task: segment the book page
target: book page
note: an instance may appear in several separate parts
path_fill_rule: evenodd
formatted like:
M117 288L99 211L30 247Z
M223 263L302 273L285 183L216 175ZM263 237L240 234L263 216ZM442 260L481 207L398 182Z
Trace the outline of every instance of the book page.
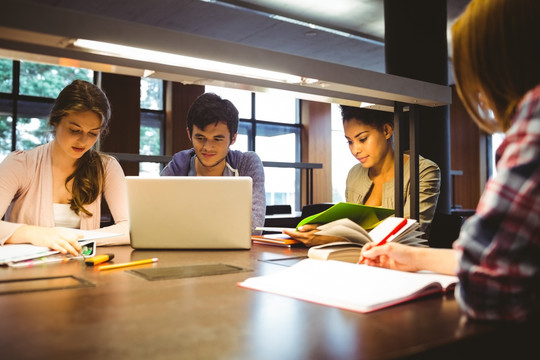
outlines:
M326 224L318 226L318 230L317 235L325 235L341 237L346 241L362 244L372 241L368 232L359 225L347 218L336 220Z
M430 273L411 273L337 261L325 261L310 259L306 259L286 269L264 276L250 278L239 284L239 286L282 295L326 305L359 312L368 312L380 309L435 292L442 292L444 288L458 281L457 277Z
M382 221L379 225L369 232L369 234L373 242L378 243L394 230L404 218L400 217L388 217ZM411 219L407 219L407 224L387 241L399 241L398 239L402 236L410 232L415 230L419 225L417 220Z

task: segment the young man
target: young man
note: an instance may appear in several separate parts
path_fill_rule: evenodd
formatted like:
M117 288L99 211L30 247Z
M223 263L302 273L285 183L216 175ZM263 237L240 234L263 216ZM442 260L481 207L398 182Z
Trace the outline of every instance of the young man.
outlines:
M236 140L239 120L237 108L228 100L224 99L213 93L205 93L198 97L189 109L187 117L187 134L193 145L192 149L180 151L174 155L172 160L161 172L161 176L249 176L253 179L252 200L252 228L264 226L266 208L263 165L258 155L254 152L244 152L228 149Z

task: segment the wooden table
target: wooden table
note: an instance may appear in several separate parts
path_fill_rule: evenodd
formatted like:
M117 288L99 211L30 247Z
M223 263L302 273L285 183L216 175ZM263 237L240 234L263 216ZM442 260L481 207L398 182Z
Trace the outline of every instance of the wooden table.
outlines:
M115 263L157 257L157 264L99 272L77 261L20 269L0 268L0 280L73 275L92 283L87 287L70 289L0 294L0 358L5 359L87 359L180 359L329 359L452 358L457 355L488 354L502 355L508 349L515 355L517 341L525 339L512 327L466 321L453 297L435 296L368 314L360 314L271 294L239 288L236 284L248 277L265 274L282 269L287 263L275 259L304 256L306 249L287 249L265 245L254 245L250 251L140 251L127 246L98 248L98 253L115 253ZM232 265L248 270L232 274L151 281L132 274L128 270L156 267L171 267L219 263Z

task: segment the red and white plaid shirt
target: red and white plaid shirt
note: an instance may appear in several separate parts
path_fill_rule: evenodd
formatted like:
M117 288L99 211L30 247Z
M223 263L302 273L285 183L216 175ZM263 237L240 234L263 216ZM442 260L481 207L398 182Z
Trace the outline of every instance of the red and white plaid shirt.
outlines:
M516 111L511 128L507 131L505 139L497 151L497 173L487 184L474 215L464 225L459 238L454 245L459 255L459 267L458 274L460 281L456 293L457 300L468 316L478 319L513 321L523 321L528 319L540 310L540 85L527 93L520 103Z

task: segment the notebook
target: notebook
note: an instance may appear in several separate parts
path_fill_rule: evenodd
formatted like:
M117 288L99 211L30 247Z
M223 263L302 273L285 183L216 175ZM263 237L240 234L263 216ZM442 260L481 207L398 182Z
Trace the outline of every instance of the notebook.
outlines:
M133 176L126 176L130 222L131 246L136 249L250 249L251 245L252 181L251 177L200 177L190 176L182 177L170 176L155 178L148 178Z

